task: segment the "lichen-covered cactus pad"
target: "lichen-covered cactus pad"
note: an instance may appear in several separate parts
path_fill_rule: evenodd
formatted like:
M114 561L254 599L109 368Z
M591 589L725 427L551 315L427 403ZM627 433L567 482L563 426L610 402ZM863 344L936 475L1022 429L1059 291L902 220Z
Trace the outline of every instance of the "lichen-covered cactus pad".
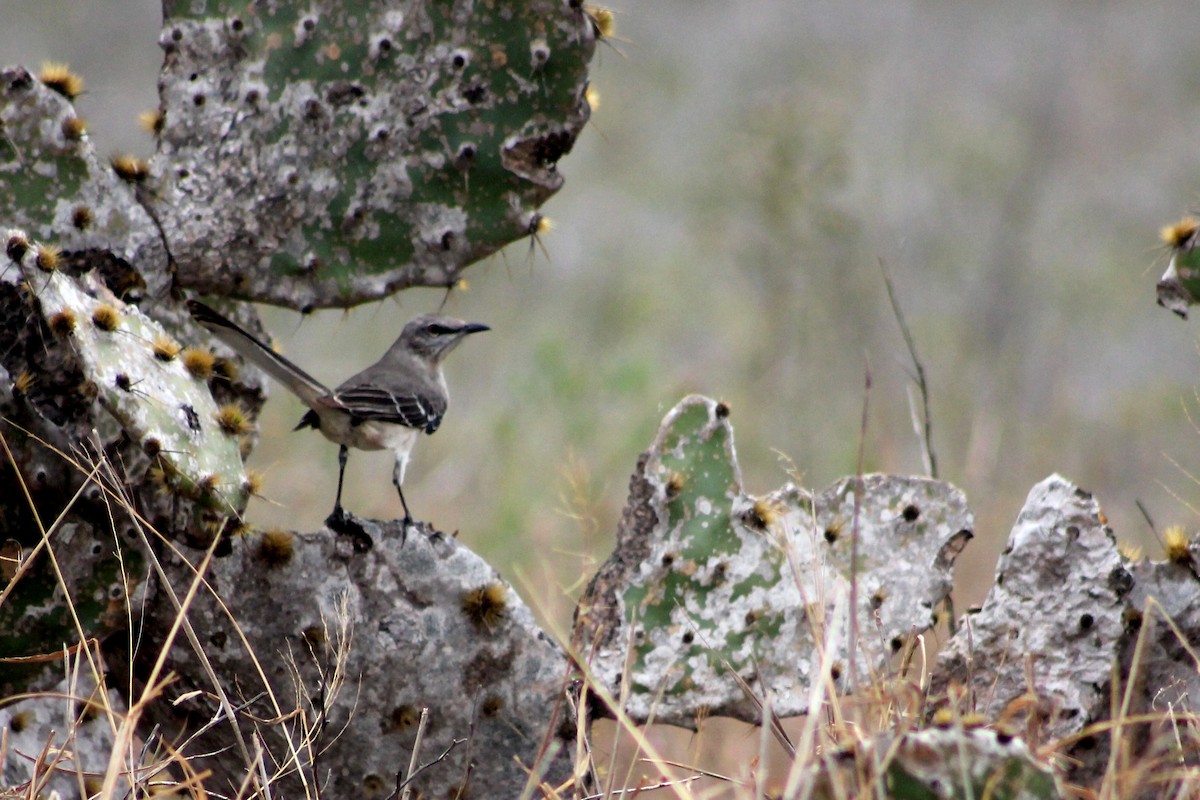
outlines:
M1164 227L1161 232L1163 243L1170 249L1171 255L1168 267L1157 285L1157 298L1160 305L1185 318L1190 307L1195 304L1200 296L1200 251L1197 247L1197 233L1200 229L1200 220L1187 216L1178 222Z
M990 729L954 727L906 733L894 741L885 736L873 743L875 750L884 755L884 782L888 789L888 796L902 800L934 800L938 798L1010 798L1014 800L1055 800L1064 796L1058 777L1050 765L1038 759L1020 739Z
M66 252L83 253L105 252L112 259L141 272L143 278L165 273L166 259L161 237L148 213L136 200L134 187L120 179L109 164L98 158L83 122L68 99L33 76L27 69L13 66L0 69L0 217L6 225L24 230L32 240L52 241ZM159 289L158 282L151 278L151 289ZM122 287L110 286L118 293Z
M152 460L157 460L170 486L215 513L213 519L238 516L248 500L247 479L240 451L240 436L249 432L244 420L230 420L231 409L219 409L207 384L207 374L197 375L180 348L159 323L113 296L91 272L78 279L57 271L39 270L37 249L31 249L20 259L27 283L51 331L70 343L85 377L88 390ZM11 232L7 241L23 238L23 233Z
M1056 473L1032 488L997 565L996 579L981 609L967 618L939 654L931 688L935 694L945 693L952 684L969 687L975 708L992 715L1030 694L1030 665L1036 665L1036 686L1044 734L1049 740L1070 737L1111 711L1110 681L1124 633L1135 581L1095 498Z
M153 204L171 241L180 283L204 293L231 295L297 307L344 306L379 298L410 285L453 286L464 266L539 228L536 208L563 184L555 164L572 146L589 115L586 68L595 45L596 25L579 3L550 0L425 2L421 0L317 0L313 2L226 0L165 0L160 148L152 163Z
M770 696L775 712L785 715L805 712L809 687L823 669L839 687L851 680L850 575L855 572L859 616L853 650L856 678L863 681L934 621L934 609L949 594L953 561L974 525L962 493L950 485L927 479L876 475L844 479L816 497L790 484L764 497L748 496L742 488L727 407L701 396L688 397L667 415L650 450L640 458L613 557L599 571L579 605L575 635L596 678L614 694L628 692L626 710L633 718L693 726L698 715L713 713L757 721L759 712L733 673L761 696ZM853 537L858 536L857 563L852 571Z

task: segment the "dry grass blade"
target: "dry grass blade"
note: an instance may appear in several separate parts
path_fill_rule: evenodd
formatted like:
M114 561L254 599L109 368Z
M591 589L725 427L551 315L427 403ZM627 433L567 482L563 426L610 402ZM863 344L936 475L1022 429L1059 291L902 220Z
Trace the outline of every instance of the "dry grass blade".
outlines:
M683 778L680 782L689 782L704 778L711 778L732 785L745 787L750 785L746 782L725 774L701 768L694 765L683 763L668 759L664 759L661 763L694 773L693 775ZM644 763L651 764L650 760L642 759ZM642 787L647 789L653 787Z
M134 728L129 725L131 718L135 726L141 710L151 697L156 697L168 681L158 684L159 676L164 671L167 657L177 635L182 630L197 657L202 663L229 721L236 742L247 765L253 764L249 749L237 723L233 708L199 640L187 619L187 613L201 588L205 585L204 576L220 541L220 537L214 537L204 554L183 600L178 597L158 559L154 557L150 539L136 514L132 499L124 496L124 486L107 460L102 457L98 462L109 482L112 493L124 509L130 512L130 518L140 537L164 591L175 611L175 619L152 666L141 698L131 705L130 717L123 726L122 736L128 736L131 743ZM114 780L112 761L105 781L104 791L111 791L110 782Z
M643 729L623 711L630 685L628 659L625 670L626 679L621 681L621 698L614 697L596 678L583 655L568 633L551 625L548 631L567 653L567 662L576 669L570 680L578 686L578 700L572 700L576 723L576 762L574 770L576 792L578 799L626 795L650 788L631 786L632 776L638 758L631 758L629 771L625 774L623 787L613 786L620 773L617 767L619 755L619 738L623 733L632 740L637 752L645 754L645 763L672 768L676 767L646 735ZM603 707L615 722L609 759L604 770L598 769L592 758L593 748L589 740L588 717L586 710L595 706ZM692 779L684 780L674 775L652 787L670 789L679 798L690 797L685 788ZM585 796L578 794L578 777L589 775L591 784L599 790ZM541 786L548 797L562 796L551 787ZM531 780L526 788L531 790L537 786ZM632 654L633 648L627 647L626 652ZM589 652L595 652L594 642ZM649 720L646 728L654 723ZM542 763L549 763L548 757Z
M609 793L602 793L582 796L578 800L601 800L612 797L622 797L626 795L638 796L642 793L662 789L676 789L707 777L722 780L732 780L716 773L697 771L698 774L660 782L655 784L640 784L635 787L619 789ZM644 759L645 763L663 763L686 769L695 769L672 762L652 762Z
M170 677L164 677L165 659L172 642L182 630L205 671L221 710L205 728L227 720L253 782L255 796L268 796L267 784L262 783L266 761L251 755L237 723L238 710L230 700L188 620L186 612L202 589L210 593L230 620L254 664L280 720L292 715L285 714L271 691L266 675L234 616L208 585L204 576L213 554L211 547L199 565L194 568L170 541L140 517L127 487L104 456L70 455L35 437L30 437L64 460L83 477L82 485L51 526L44 527L27 488L21 484L41 534L38 544L16 564L16 573L0 595L0 604L10 596L18 580L28 572L34 559L45 551L54 568L81 641L87 641L49 541L87 487L96 486L108 507L114 538L116 523L115 507L120 509L138 535L161 586L175 609L175 619L144 688L127 715L121 719L103 704L118 742L111 752L100 796L115 796L118 778L123 774L142 782L166 768L163 763L148 766L132 749L140 714L152 703L160 701ZM192 569L192 579L184 599L177 596L155 555L154 541L173 551L179 561ZM163 741L169 752L168 761L180 765L187 784L202 798L201 776L191 768L181 750L173 750ZM68 645L67 653L83 652L98 683L104 673L91 649L83 644ZM306 762L299 755L310 743L296 744L286 729L282 731L291 751L290 764L300 765ZM0 442L18 479L22 476L6 440L0 432ZM316 796L302 768L294 766L309 798ZM27 662L63 658L59 653L24 657ZM121 575L127 590L130 584L121 559ZM134 625L130 625L130 647L132 653ZM126 619L132 621L132 608L125 608ZM129 689L134 691L132 674Z
M18 567L16 573L4 591L0 593L0 606L4 603L17 583L26 573L41 550L46 551L60 589L64 593L66 606L81 642L88 639L78 616L75 605L71 600L70 588L64 578L61 568L50 544L50 537L59 527L81 496L84 490L97 475L98 467L85 474L86 478L56 519L49 529L45 527L28 487L24 480L20 469L4 435L0 432L0 445L3 449L18 481L27 504L38 528L39 541L24 563ZM94 661L90 664L94 675L100 675L103 671ZM85 652L91 657L90 649L85 648Z
M1164 793L1176 786L1172 796L1193 797L1199 787L1196 767L1188 767L1186 756L1195 752L1200 716L1169 704L1166 711L1132 714L1130 708L1141 701L1136 695L1145 690L1143 672L1151 668L1146 652L1154 646L1154 619L1159 616L1171 631L1176 643L1191 660L1193 669L1200 669L1200 656L1168 611L1157 599L1149 597L1146 603L1125 682L1124 690L1120 692L1120 676L1114 664L1111 719L1091 726L1071 739L1054 743L1056 749L1064 749L1070 741L1108 731L1110 739L1109 759L1097 796L1101 800L1126 797L1151 785L1161 786ZM1156 753L1153 744L1156 738L1138 730L1144 726L1159 726L1167 724L1174 743ZM1191 728L1190 741L1185 744L1179 730L1181 722Z
M1134 680L1128 680L1124 691L1121 695L1119 708L1114 707L1111 743L1106 779L1100 786L1099 800L1115 800L1121 796L1116 790L1118 781L1112 780L1122 772L1120 768L1124 750L1121 743L1123 729L1128 723L1130 706L1133 701L1134 692L1138 682ZM1141 667L1151 627L1147 618L1139 631L1130 665L1129 672L1131 676L1135 675ZM1113 701L1116 704L1119 686L1114 670Z
M600 783L595 767L593 753L589 739L587 713L583 710L588 707L589 686L585 682L580 685L578 700L570 691L564 691L564 695L570 705L575 723L575 738L576 750L573 762L574 766L571 778L572 784L576 786L584 785L597 788Z
M722 660L730 675L749 700L755 704L763 721L763 726L768 728L773 736L790 758L794 758L796 754L796 748L787 733L779 716L759 698L750 685L727 661Z
M286 717L259 661L235 616L208 584L205 576L220 538L215 536L199 565L194 566L163 537L136 514L131 499L124 496L121 485L110 465L105 462L106 473L111 483L108 495L127 511L146 551L151 554L150 561L175 611L176 617L155 666L160 667L177 632L181 629L205 672L232 732L249 774L253 775L256 790L265 790L265 786L258 785L258 761L251 754L237 720L237 713L187 617L187 611L201 587L207 590L229 620L253 663L278 719ZM157 538L175 551L181 562L192 569L193 575L186 597L181 601L157 558L153 557L153 550L147 530L154 533ZM278 767L273 781L288 771L289 763L303 785L306 797L316 797L316 791L301 765L307 762L300 754L307 746L299 745L285 728L280 728L289 749L289 761Z
M672 762L663 755L645 733L623 710L624 706L601 685L590 672L578 653L569 653L572 659L582 671L582 679L590 691L618 724L614 736L623 731L635 744L638 752L645 752L649 763L670 767ZM608 772L609 782L601 794L606 795L623 794L631 790L632 767L625 777L624 785L619 789L613 787L611 782L617 773L615 768L617 747L614 741L612 761ZM671 776L661 784L675 790L676 797L686 797L678 788L677 777ZM632 681L622 680L622 686L627 687ZM646 726L652 725L652 720Z
M258 779L263 787L263 796L269 800L271 793L272 778L268 773L265 755L266 749L263 745L259 734L257 731L253 734L253 738L255 749L255 765L258 769Z
M541 791L542 796L549 796L552 792L552 788L545 783L545 776L562 747L561 742L553 741L548 748L540 754L540 760L536 760L527 770L527 778L522 791L518 796L518 800L529 800L535 796L535 792Z
M840 727L842 718L841 709L832 679L833 660L830 655L831 649L825 646L814 629L814 641L818 644L820 660L818 676L812 680L809 691L808 710L796 748L798 757L792 760L786 782L785 796L807 800L815 789L814 771L812 767L812 760L817 752L818 728L822 717L821 708L827 707L832 711ZM836 642L842 635L841 622L847 615L843 615L838 608L846 600L844 596L837 598L832 616L832 623L823 633L825 641ZM823 702L826 694L829 698L828 706Z
M66 646L62 650L52 653L45 653L32 655L0 657L0 664L19 665L28 665L40 663L47 663L65 660L79 652L84 648L99 644L95 638L90 638L85 641ZM11 697L4 700L12 700Z
M857 650L859 634L858 626L859 550L861 535L861 520L866 441L869 413L869 403L872 380L869 360L864 363L864 385L856 470L857 489L854 493L853 516L851 527L851 545L849 587L849 638L847 644L847 654L848 684L851 695L857 692Z
M926 473L936 480L939 476L937 460L932 441L932 425L928 385L923 364L917 351L914 338L901 308L886 261L880 257L879 263L894 316L897 321L910 356L915 374L910 375L916 384L922 399L921 429L917 433L922 434L923 452L922 452ZM914 423L917 422L915 410L913 411Z
M398 795L401 800L408 800L411 795L411 781L416 772L417 760L428 722L429 712L428 707L422 707L408 766L403 781L398 773L397 777L396 790L389 796L388 800L392 800Z

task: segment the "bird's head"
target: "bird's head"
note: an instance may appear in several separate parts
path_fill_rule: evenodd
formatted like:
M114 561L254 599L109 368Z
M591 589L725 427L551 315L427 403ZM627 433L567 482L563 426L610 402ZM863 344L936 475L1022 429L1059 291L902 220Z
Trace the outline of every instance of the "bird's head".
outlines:
M417 355L437 363L469 334L490 330L489 326L478 323L469 323L459 319L435 315L422 315L409 322L405 327L394 348L404 348Z

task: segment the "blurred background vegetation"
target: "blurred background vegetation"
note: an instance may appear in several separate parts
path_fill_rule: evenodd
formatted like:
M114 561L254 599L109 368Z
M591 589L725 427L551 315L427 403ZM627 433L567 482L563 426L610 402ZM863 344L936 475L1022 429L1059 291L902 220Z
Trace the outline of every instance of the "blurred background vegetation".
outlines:
M524 241L468 271L469 289L447 298L447 312L493 325L494 331L471 341L448 363L453 402L446 425L417 449L405 492L415 515L459 536L497 566L549 623L565 625L582 582L608 554L631 470L665 412L686 392L703 392L731 403L746 487L762 493L784 482L789 462L816 489L856 470L866 366L872 375L865 449L868 470L922 472L919 442L911 422L906 353L879 270L887 262L927 369L941 476L965 489L977 517L978 538L960 559L959 607L983 599L996 556L1031 485L1056 470L1098 496L1119 538L1159 550L1134 502L1141 499L1159 524L1199 525L1200 483L1196 337L1191 327L1156 307L1152 288L1167 259L1155 233L1199 202L1200 42L1185 24L1193 5L1022 1L982 6L924 0L730 4L693 0L618 3L617 37L598 49L592 77L602 100L574 152L560 163L568 184L543 210L556 222L539 249ZM0 0L0 62L37 68L44 60L67 61L88 81L78 104L100 153L151 153L153 142L137 125L137 112L157 106L159 3L154 0ZM303 409L277 391L261 420L262 440L250 463L267 474L266 496L249 510L258 525L316 529L332 506L337 450L314 433L289 433ZM445 295L422 289L350 313L268 310L264 317L284 351L332 385L379 355L410 316L438 307ZM399 516L387 455L355 453L348 472L347 507L361 515Z

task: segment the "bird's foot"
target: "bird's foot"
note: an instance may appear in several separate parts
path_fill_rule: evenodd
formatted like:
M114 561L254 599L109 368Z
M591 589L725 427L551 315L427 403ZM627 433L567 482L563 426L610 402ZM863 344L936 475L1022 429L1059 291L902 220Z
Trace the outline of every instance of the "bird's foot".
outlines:
M446 540L446 535L430 523L416 520L410 517L401 520L401 540L402 546L406 541L408 533L411 530L424 534L429 541L435 543ZM457 538L457 530L452 537Z
M333 530L337 531L348 522L352 520L352 516L348 514L340 504L335 506L331 513L324 522L325 526Z
M368 552L373 546L373 541L361 523L348 513L340 506L336 506L333 511L325 521L325 526L336 533L349 536L354 540L354 547L357 552Z

